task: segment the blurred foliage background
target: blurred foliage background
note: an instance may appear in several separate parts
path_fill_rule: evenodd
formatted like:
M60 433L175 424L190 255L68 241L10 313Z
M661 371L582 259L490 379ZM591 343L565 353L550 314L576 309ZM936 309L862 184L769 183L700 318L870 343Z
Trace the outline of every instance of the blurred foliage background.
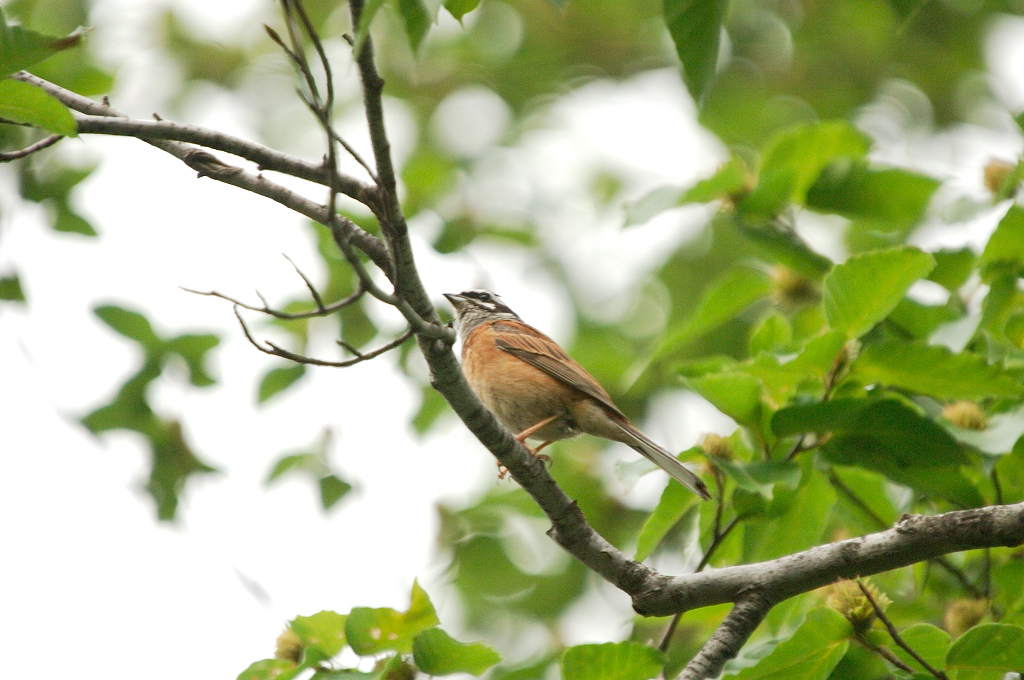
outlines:
M1021 1L905 0L737 0L704 3L606 0L384 2L371 26L390 103L406 216L439 257L502 253L557 287L571 353L600 379L626 413L640 422L666 394L696 393L737 424L685 452L715 484L719 501L702 506L668 486L652 513L602 474L600 443L584 439L556 445L552 473L603 537L670 572L772 559L828 541L886 529L902 514L1024 501L1024 292L1024 213L1015 201L1020 181L1022 83L1007 76L1022 62L1007 46L1024 36ZM540 510L518 489L493 485L467 506L441 505L438 541L469 635L485 639L507 655L492 678L547 677L561 655L566 616L589 598L607 598L606 586L547 540ZM185 121L204 99L231 97L265 144L314 159L319 154L316 128L293 94L294 74L256 21L214 29L193 25L169 5L140 40L166 57L160 115ZM665 152L704 156L671 158L679 176L666 182L641 167L609 163L597 152L574 164L571 177L545 177L543 159L527 164L570 101L602 83L647 83L655 92L683 79L693 99L680 105L703 128L703 148L666 146ZM1024 563L1014 551L992 550L951 556L876 577L897 627L930 624L919 636L940 651L977 623L1024 624ZM162 519L170 519L191 475L212 471L181 437L181 428L148 406L145 388L173 355L185 358L195 388L209 383L203 356L218 340L206 334L164 338L136 311L103 306L95 311L106 324L144 346L145 364L113 401L82 418L92 432L125 427L142 433L152 443L151 491ZM43 203L55 230L94 236L104 230L76 212L69 198L91 169L64 164L55 149L12 164L23 201ZM350 30L345 3L315 0L305 3L336 64L339 128L360 140L361 100L342 33ZM123 65L96 56L104 47L95 39L40 64L32 72L83 95L110 92ZM748 678L826 597L812 592L778 605L733 669ZM81 0L14 0L5 11L29 28L57 36L100 21ZM619 265L629 272L604 277L587 241L647 234L660 224L658 253ZM728 609L716 607L685 614L666 652L669 677L705 642ZM849 645L809 677L880 678L906 674L864 645ZM322 451L283 457L272 478L294 469L311 472L327 509L352 488L327 466ZM406 344L397 367L419 383L421 404L410 425L422 436L450 416ZM328 301L351 293L356 282L322 228L310 227L328 274L317 286ZM359 349L391 333L361 303L340 315L332 332ZM302 386L303 368L279 364L260 378L259 401ZM658 645L668 621L634 619L622 610L629 640ZM2 262L3 305L27 305L17 262ZM322 329L303 321L276 322L298 352ZM24 147L36 132L0 124L0 146ZM340 209L369 230L376 229L364 208L342 199ZM279 26L273 3L265 3L260 21ZM312 308L299 289L288 310ZM633 481L644 469L624 464L620 476ZM701 417L680 407L660 419ZM493 283L485 266L469 285Z

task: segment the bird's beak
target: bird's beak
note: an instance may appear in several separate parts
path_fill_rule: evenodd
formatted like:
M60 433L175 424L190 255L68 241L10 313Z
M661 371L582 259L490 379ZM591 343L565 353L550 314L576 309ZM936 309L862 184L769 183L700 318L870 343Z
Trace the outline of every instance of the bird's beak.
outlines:
M457 309L461 307L465 299L462 295L446 293L442 295Z

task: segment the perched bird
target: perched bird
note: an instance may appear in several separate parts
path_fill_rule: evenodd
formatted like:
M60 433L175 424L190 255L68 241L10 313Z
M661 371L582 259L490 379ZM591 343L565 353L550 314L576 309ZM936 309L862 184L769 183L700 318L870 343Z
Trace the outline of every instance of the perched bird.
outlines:
M472 389L505 427L517 434L516 439L522 443L528 438L543 442L534 453L553 442L585 433L626 444L666 471L673 478L706 500L710 495L704 482L671 454L634 427L613 402L602 386L552 339L524 322L492 291L476 289L457 294L444 294L455 309L458 334L462 342L462 369Z

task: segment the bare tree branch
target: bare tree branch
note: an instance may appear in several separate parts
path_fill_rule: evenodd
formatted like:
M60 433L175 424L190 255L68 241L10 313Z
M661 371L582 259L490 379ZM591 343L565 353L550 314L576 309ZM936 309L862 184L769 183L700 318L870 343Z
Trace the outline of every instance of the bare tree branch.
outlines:
M344 216L329 213L326 208L278 184L221 161L210 153L178 141L167 141L180 135L162 137L142 134L147 126L175 126L166 121L144 121L130 118L108 105L83 97L26 72L22 71L11 77L41 88L74 110L88 114L87 118L77 117L80 132L91 132L139 137L148 143L174 156L198 172L201 177L209 177L267 197L315 221L340 229L351 243L362 251L386 273L393 270L391 259L384 244L376 237L364 231ZM220 148L219 141L227 148L220 149L253 160L262 156L288 159L287 154L281 154L249 142L193 126L176 126L185 141L203 145L209 142L211 148ZM318 177L324 177L324 168L314 165ZM296 177L306 178L300 173L281 171ZM294 158L296 164L310 166L305 162ZM115 129L117 125L127 126L119 132ZM326 185L325 180L312 180ZM376 190L369 188L374 196Z
M256 163L259 169L275 171L322 185L328 185L328 174L322 165L309 162L262 145L203 127L162 120L144 120L131 117L111 107L74 93L26 72L22 71L11 77L43 89L73 110L86 115L75 117L80 134L100 134L134 137L148 141L161 140L185 142L232 154ZM339 176L337 190L373 209L377 202L376 188L348 176Z
M362 353L355 350L346 343L340 341L341 345L356 355L353 359L341 361L331 361L318 359L289 351L267 340L264 346L255 339L240 313L235 305L234 311L246 338L255 348L264 353L293 361L302 364L340 368L349 367L359 363L373 359L399 346L415 334L411 327L392 341L368 353Z
M34 153L50 146L63 139L63 135L54 134L47 137L19 150L8 152L0 152L0 162L7 162L26 157Z
M202 291L181 287L184 291L199 295L219 298L230 302L234 305L245 309L262 313L284 320L297 320L321 317L327 316L358 301L366 292L358 285L356 290L351 294L336 302L326 305L317 299L318 308L305 312L284 312L270 307L262 296L257 293L263 303L263 307L257 307L216 291Z
M830 484L869 517L879 529L889 526L871 507L843 482L834 470L830 470L828 476ZM963 588L975 598L983 597L982 591L972 583L964 572L943 556L939 556L930 560L945 570L958 581Z
M822 546L767 562L723 568L710 572L685 575L648 584L651 589L634 594L634 609L645 615L666 615L678 611L736 601L752 588L771 592L771 599L778 601L828 584L839 578L852 579L898 568L945 554L988 547L1011 547L1024 544L1024 503L950 512L934 516L904 515L893 529Z
M754 590L738 601L717 630L687 665L679 677L683 680L700 680L717 677L728 660L734 658L776 602Z

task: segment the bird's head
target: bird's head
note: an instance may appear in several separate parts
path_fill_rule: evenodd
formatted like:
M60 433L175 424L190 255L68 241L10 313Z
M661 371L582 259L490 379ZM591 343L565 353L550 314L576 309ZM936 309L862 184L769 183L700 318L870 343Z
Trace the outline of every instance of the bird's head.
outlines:
M460 338L464 340L474 328L483 323L501 319L510 319L519 320L518 315L509 308L497 294L485 289L471 289L458 294L444 294L455 309L456 319L456 324Z

